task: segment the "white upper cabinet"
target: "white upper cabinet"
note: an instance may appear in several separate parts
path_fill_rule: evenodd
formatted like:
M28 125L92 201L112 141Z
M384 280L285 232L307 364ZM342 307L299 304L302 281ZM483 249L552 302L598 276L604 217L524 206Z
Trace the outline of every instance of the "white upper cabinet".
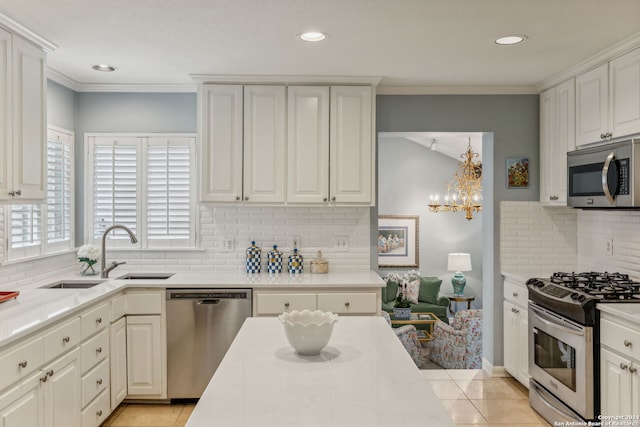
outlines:
M244 201L257 202L285 202L285 144L286 88L282 86L244 86L244 179L243 194Z
M287 202L320 203L327 202L329 197L329 87L300 86L288 88L288 133L287 186Z
M331 90L330 127L330 201L340 203L354 203L373 204L373 148L372 135L373 109L372 105L373 89L369 86L332 86Z
M567 198L567 152L575 149L575 83L573 78L542 93L540 97L540 145L541 179L540 198L541 204L552 205L566 206Z
M610 116L610 129L613 137L634 134L640 132L640 48L611 61L609 69L611 87L609 101L611 109Z
M640 133L640 49L636 49L576 77L576 142L578 146L601 141L616 139L629 135Z
M242 197L243 109L243 87L239 85L211 85L207 84L201 86L200 93L201 165L200 200L205 201L214 201L223 202L240 201Z
M373 88L369 86L332 86L230 85L202 84L199 93L201 148L201 167L200 200L207 202L261 203L280 204L338 204L372 205L374 190Z
M604 64L600 66L576 77L576 145L578 146L603 140L608 138L608 64Z
M46 193L46 54L42 49L18 36L0 29L0 158L0 199L37 200L44 200Z

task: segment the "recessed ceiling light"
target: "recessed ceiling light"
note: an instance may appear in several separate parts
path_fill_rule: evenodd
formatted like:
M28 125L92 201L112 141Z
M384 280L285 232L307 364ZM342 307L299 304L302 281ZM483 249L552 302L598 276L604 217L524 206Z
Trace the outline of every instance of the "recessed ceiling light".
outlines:
M113 66L105 64L96 64L91 67L93 70L103 72L112 72L117 70L117 68Z
M519 35L513 35L511 36L507 36L499 38L495 40L495 43L501 45L510 45L519 43L525 40L527 36Z
M327 34L326 33L318 32L310 31L312 32L306 32L299 35L299 38L304 41L311 42L317 42L325 40L327 38Z

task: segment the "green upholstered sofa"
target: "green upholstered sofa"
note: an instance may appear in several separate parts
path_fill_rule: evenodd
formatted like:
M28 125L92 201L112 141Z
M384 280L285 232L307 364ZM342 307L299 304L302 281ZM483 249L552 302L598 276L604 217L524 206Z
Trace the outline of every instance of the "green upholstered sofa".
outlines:
M435 314L442 321L448 324L448 315L447 311L449 306L449 298L439 295L440 288L442 280L436 277L420 277L420 289L417 304L411 304L412 312L430 312ZM382 289L382 309L387 312L393 313L394 303L398 289L398 282L393 280L387 280L387 286Z

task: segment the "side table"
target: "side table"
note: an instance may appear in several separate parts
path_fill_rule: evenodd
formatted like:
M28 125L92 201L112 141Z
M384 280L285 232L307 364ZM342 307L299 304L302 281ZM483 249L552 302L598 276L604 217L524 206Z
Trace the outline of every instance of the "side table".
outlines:
M457 303L460 302L466 302L467 304L467 309L471 309L471 302L475 300L474 296L457 295L451 294L447 294L449 295L445 295L449 298L449 313L454 317L455 313L452 309L452 303L455 302L456 304L456 312L457 310Z

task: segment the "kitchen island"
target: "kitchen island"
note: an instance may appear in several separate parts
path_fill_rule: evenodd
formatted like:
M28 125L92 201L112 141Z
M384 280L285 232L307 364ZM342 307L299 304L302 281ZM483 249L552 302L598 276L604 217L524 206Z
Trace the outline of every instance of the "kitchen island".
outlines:
M331 340L319 356L298 356L287 342L283 327L277 318L249 318L245 322L190 417L186 427L236 427L303 426L307 427L410 426L456 426L389 326L381 317L358 317L342 317L335 326Z

